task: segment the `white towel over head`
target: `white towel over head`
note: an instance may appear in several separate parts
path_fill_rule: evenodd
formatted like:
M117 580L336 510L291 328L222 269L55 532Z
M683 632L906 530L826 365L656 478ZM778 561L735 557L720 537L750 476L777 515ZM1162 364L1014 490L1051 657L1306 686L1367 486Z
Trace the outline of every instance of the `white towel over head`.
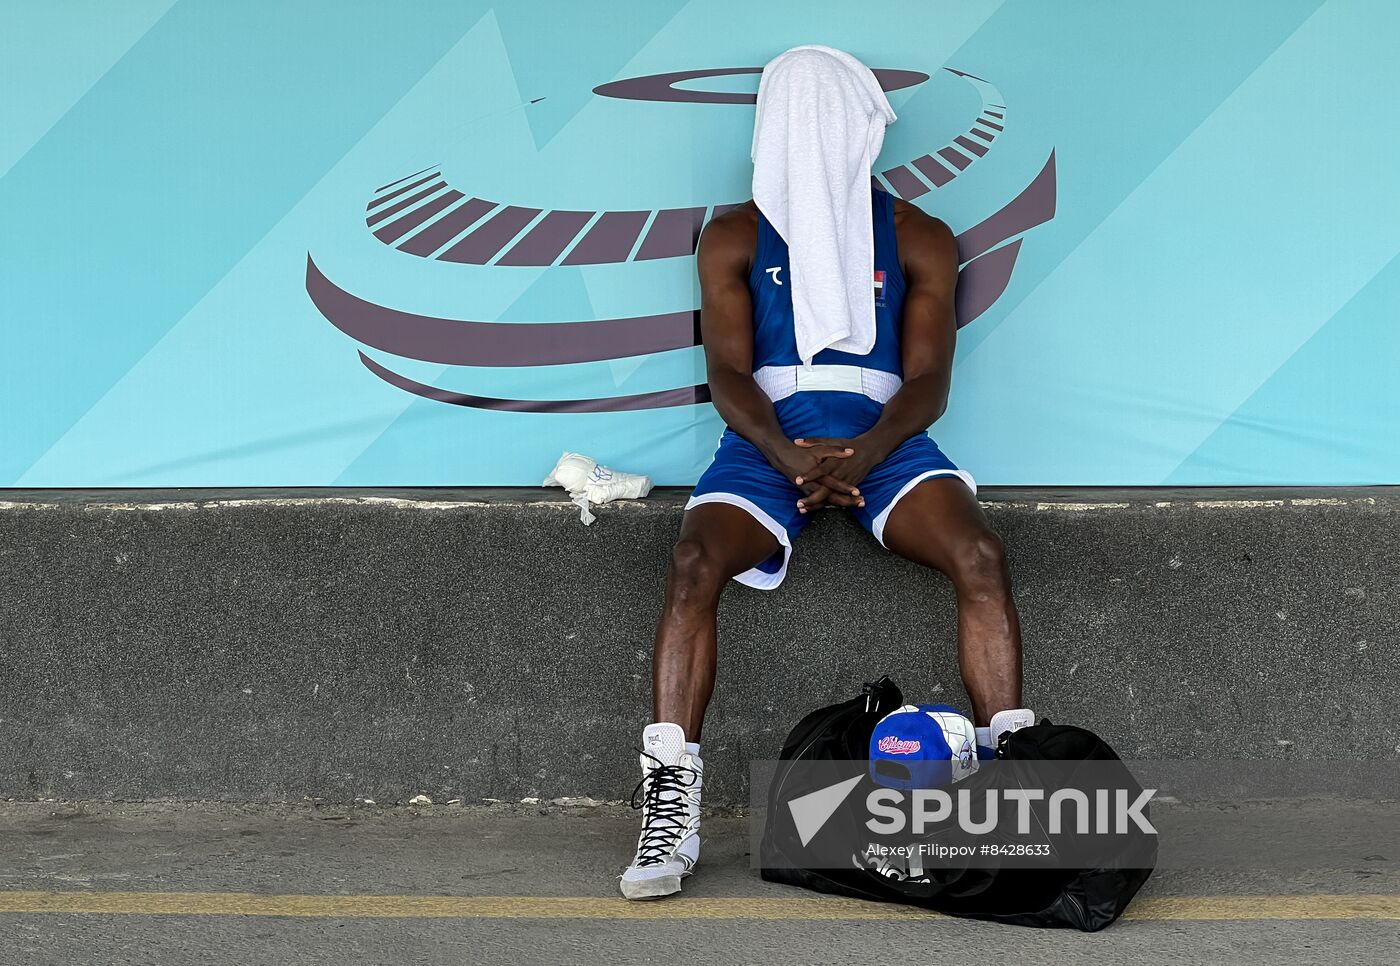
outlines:
M897 118L872 71L849 53L823 46L805 44L782 53L765 66L760 81L751 156L754 163L753 194L756 205L789 247L791 288L798 355L805 365L825 347L861 355L871 351L875 342L874 267L871 168L883 145L885 128Z

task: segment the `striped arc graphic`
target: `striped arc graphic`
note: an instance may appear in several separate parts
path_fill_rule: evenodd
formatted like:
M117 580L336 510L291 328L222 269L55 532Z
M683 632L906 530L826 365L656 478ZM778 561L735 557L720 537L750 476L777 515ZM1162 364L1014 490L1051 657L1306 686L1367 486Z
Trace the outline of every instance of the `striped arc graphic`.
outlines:
M637 211L547 210L475 198L447 185L438 166L431 166L380 187L367 205L366 224L380 241L413 255L462 264L509 266L590 265L693 256L704 223L738 204ZM982 109L967 131L946 145L874 177L876 184L908 202L948 183L986 153L1004 127L1005 109L999 89L980 77L952 68L943 68L973 85L982 96Z
M522 324L420 316L380 305L351 294L327 278L308 253L305 290L323 316L359 343L387 353L434 363L463 366L524 367L572 364L626 358L700 345L699 309L628 318ZM1052 152L1039 173L1019 194L994 214L958 235L960 270L956 310L960 328L977 318L1003 295L1022 245L1020 235L1054 217L1056 205L1055 156ZM474 395L431 386L394 371L360 351L361 363L378 377L408 393L462 407L500 411L552 413L617 412L695 405L711 399L705 384L662 391L597 398L550 400L505 399ZM596 219L588 235L598 247L634 245L648 212L613 213L624 224L597 232L605 217ZM698 225L706 208L676 209L671 223L684 227ZM551 212L576 224L584 224L586 212ZM484 237L472 255L483 253L505 234ZM515 209L518 222L527 223L540 213L537 209ZM449 251L461 251L475 232L461 238ZM472 215L475 221L489 208L483 201ZM529 243L537 234L531 230L516 247ZM513 209L502 208L486 225ZM654 252L669 251L658 243Z
M1005 107L1001 93L994 85L982 78L953 68L943 68L971 83L982 95L982 109L966 133L958 135L948 144L906 163L881 172L880 177L893 193L907 201L912 201L934 189L945 187L978 159L987 154L991 144L1004 129Z

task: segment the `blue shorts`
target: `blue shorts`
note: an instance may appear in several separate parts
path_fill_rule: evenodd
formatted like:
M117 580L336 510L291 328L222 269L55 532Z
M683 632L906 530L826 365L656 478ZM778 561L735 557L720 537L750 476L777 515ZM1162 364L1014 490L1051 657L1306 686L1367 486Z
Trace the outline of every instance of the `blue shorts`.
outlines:
M744 509L775 536L780 544L778 551L758 566L736 576L735 580L758 589L776 589L785 577L792 550L792 541L812 516L800 512L795 505L804 493L772 467L755 446L727 428L721 437L713 462L697 483L686 509L707 503L727 503ZM883 531L890 513L899 499L924 479L940 476L959 477L976 493L975 479L946 457L926 432L907 439L872 470L859 485L866 506L849 508L849 512L884 546Z

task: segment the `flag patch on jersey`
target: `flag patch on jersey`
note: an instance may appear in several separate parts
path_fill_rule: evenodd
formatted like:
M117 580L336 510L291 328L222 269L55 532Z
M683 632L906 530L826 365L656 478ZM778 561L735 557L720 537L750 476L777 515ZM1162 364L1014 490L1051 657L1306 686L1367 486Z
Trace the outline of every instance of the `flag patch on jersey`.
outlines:
M885 282L885 271L876 269L874 273L873 283L875 296L878 298L882 296Z

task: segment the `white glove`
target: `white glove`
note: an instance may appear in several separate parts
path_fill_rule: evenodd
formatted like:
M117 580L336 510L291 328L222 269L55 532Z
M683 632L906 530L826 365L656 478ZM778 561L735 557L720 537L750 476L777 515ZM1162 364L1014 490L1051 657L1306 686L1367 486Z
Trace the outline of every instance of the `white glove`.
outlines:
M565 452L542 485L547 486L556 485L564 488L581 511L580 519L585 525L593 523L595 517L590 508L590 503L602 504L617 499L637 499L646 496L652 488L652 481L646 476L615 471L582 454Z

